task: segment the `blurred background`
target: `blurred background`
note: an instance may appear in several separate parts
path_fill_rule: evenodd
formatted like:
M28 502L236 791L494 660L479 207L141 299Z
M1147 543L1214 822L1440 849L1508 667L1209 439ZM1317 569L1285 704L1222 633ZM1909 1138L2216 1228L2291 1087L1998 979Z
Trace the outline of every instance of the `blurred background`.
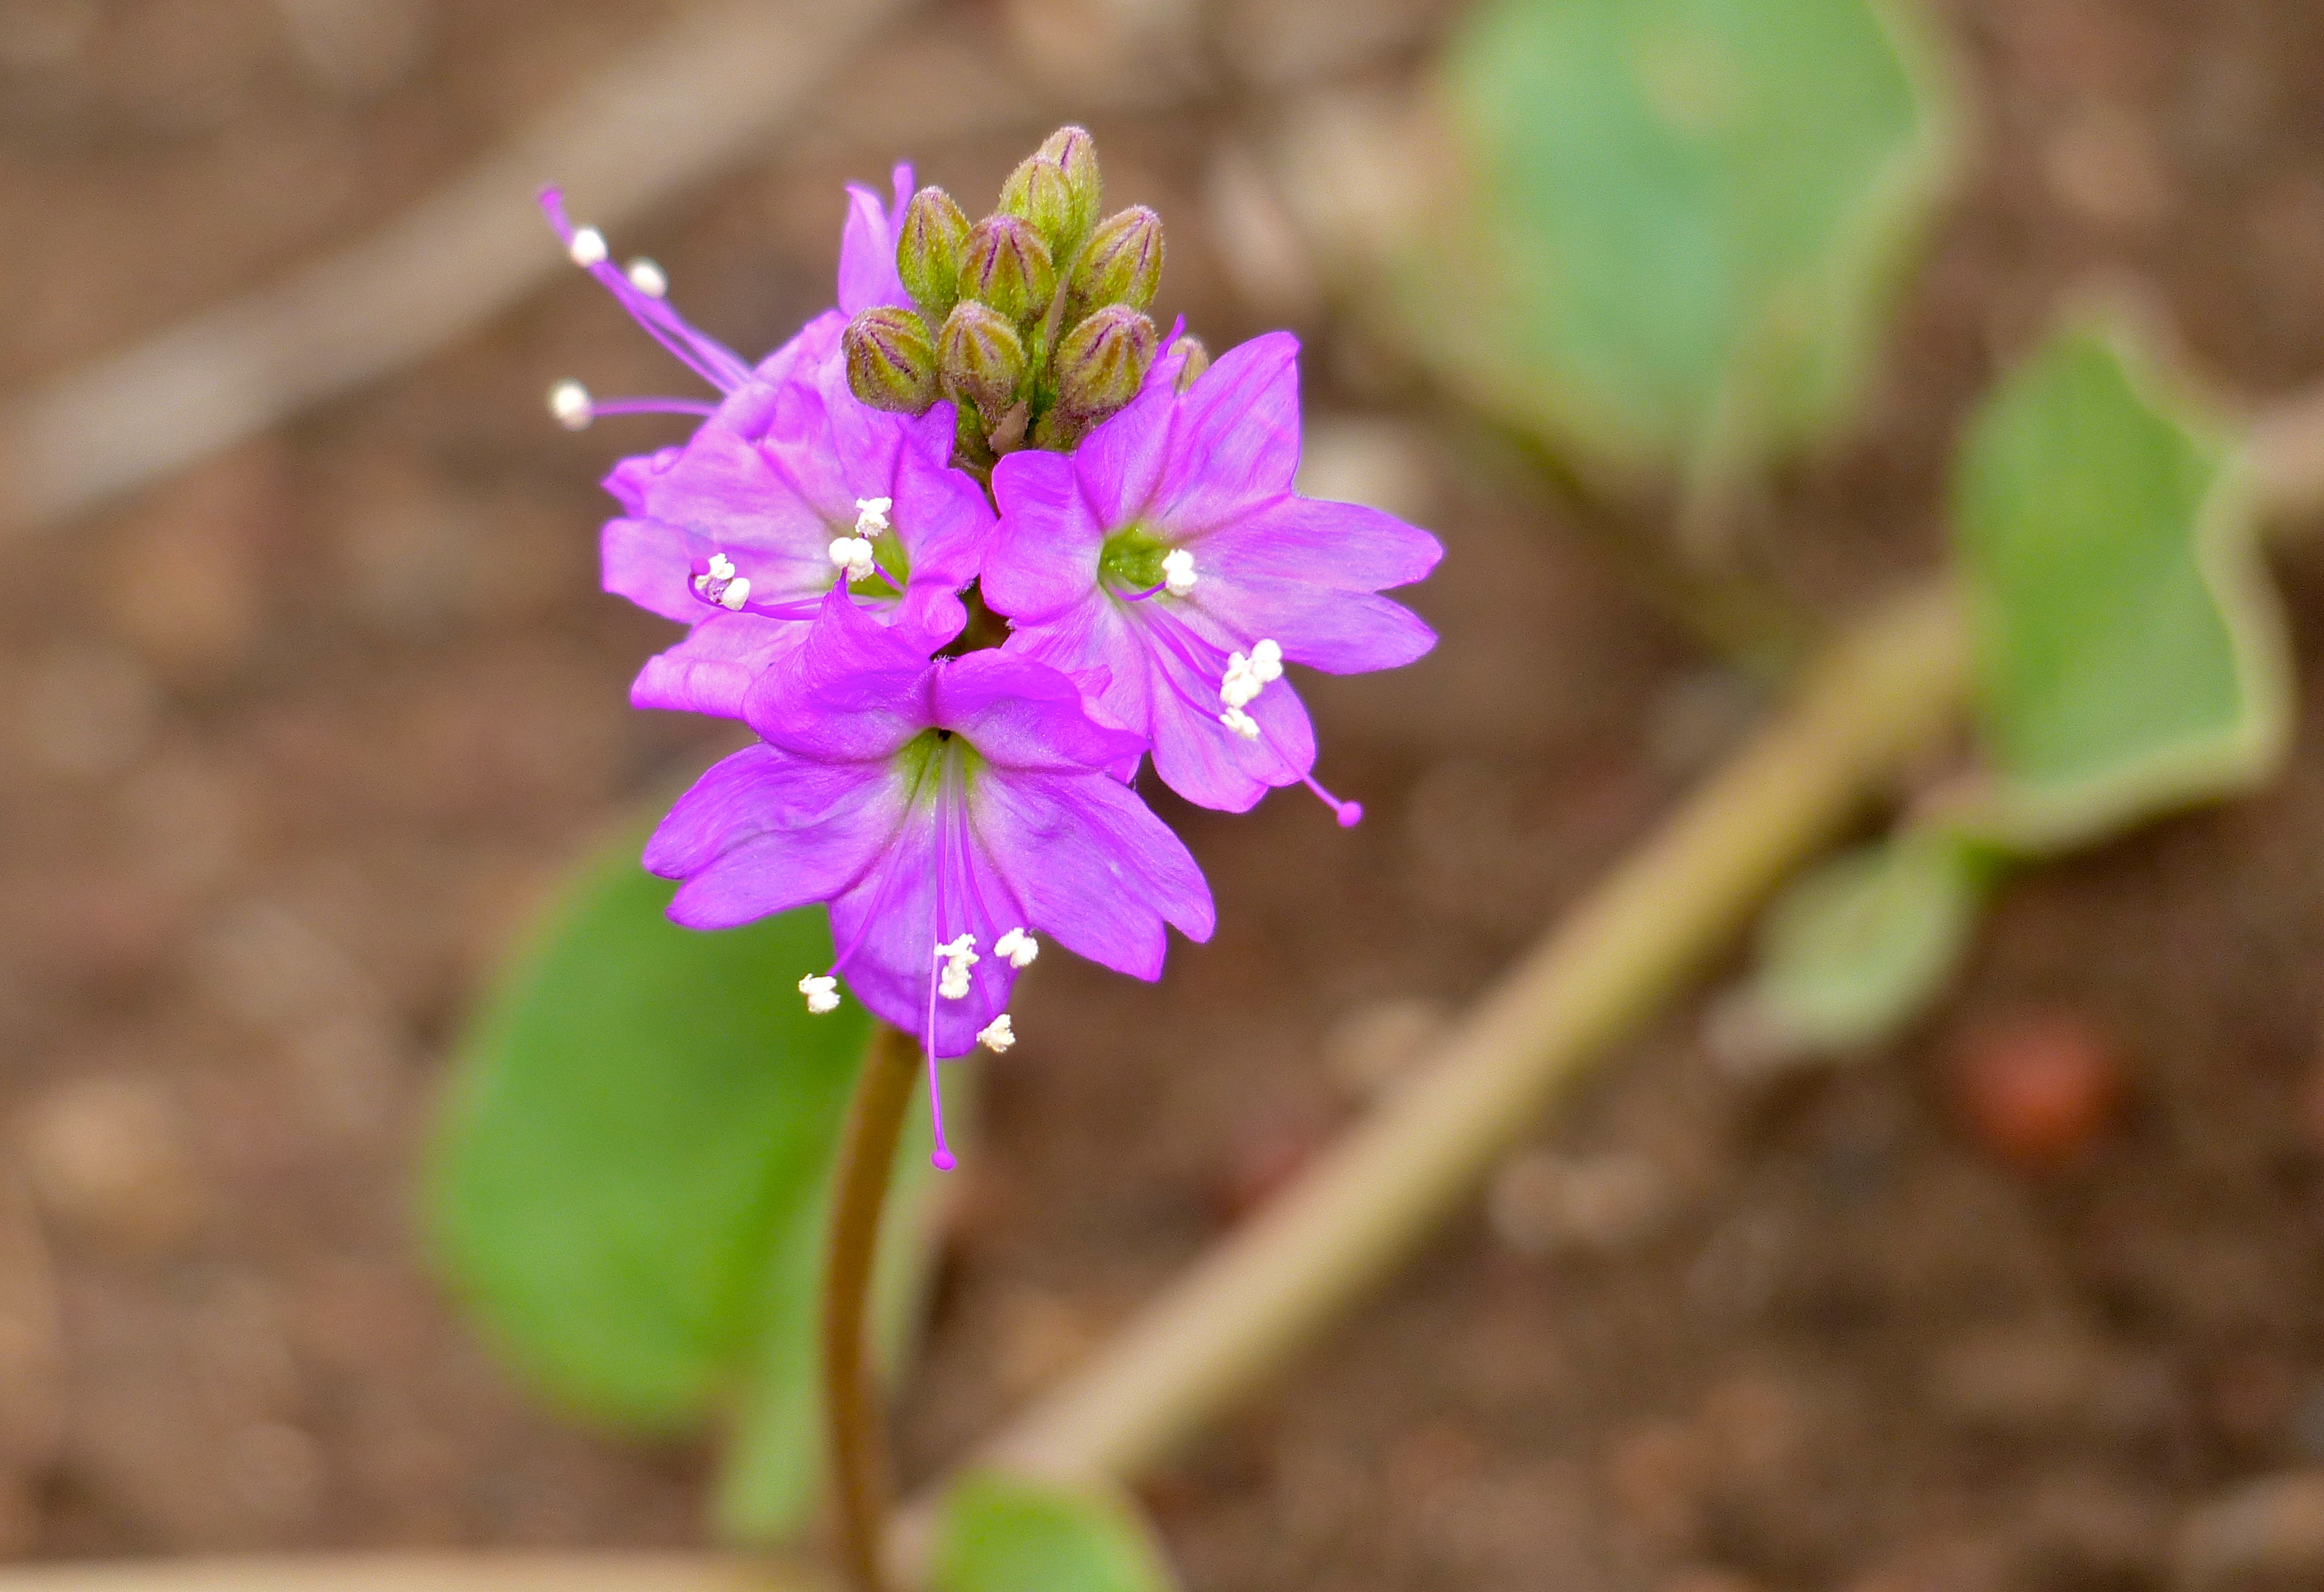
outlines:
M1067 1367L1380 1093L1452 1013L1738 741L1769 698L1764 676L1703 646L1648 534L1611 538L1430 379L1348 269L1430 184L1430 85L1464 7L1441 0L941 0L889 7L838 48L830 8L795 12L837 64L780 89L717 157L656 162L751 88L669 100L644 155L598 196L537 139L587 87L650 69L719 6L658 0L0 0L0 395L32 393L372 235L513 146L590 221L621 193L614 250L659 260L693 321L755 357L828 303L844 184L908 159L978 213L1017 159L1068 118L1096 133L1111 205L1151 204L1169 227L1160 317L1182 314L1214 351L1277 325L1305 340L1306 491L1379 503L1439 532L1449 556L1413 602L1443 633L1435 656L1393 676L1312 682L1324 780L1371 814L1351 834L1296 793L1233 820L1157 798L1212 878L1222 928L1152 989L1052 958L1019 996L1020 1046L988 1073L982 1145L952 1192L927 1347L898 1401L903 1467L921 1478ZM657 419L558 430L540 394L567 375L602 393L687 389L528 214L409 254L405 294L318 299L300 347L330 350L480 301L227 446L71 512L14 515L0 555L0 1556L62 1559L268 1549L703 1542L704 1450L592 1435L502 1370L433 1283L415 1221L414 1169L458 1025L563 870L738 741L733 727L629 709L627 681L667 627L596 590L597 479L614 458L683 434ZM1446 1238L1269 1397L1140 1491L1193 1588L1961 1592L2324 1585L2324 1083L2315 974L2324 939L2324 740L2311 722L2273 790L2030 876L2009 890L1941 1013L1849 1069L1741 1075L1712 1058L1700 1000L1669 1012ZM1752 581L1802 613L1835 620L1939 562L1947 462L1969 406L2093 271L2143 284L2215 381L2255 402L2324 374L2324 16L2303 0L1950 0L1930 8L1957 61L1975 153L1908 286L1849 437L1773 474L1746 510ZM2276 558L2308 676L2324 655L2324 554L2298 543ZM2072 1096L2030 1152L2012 1080L2062 1071ZM165 439L202 418L161 404L107 422Z

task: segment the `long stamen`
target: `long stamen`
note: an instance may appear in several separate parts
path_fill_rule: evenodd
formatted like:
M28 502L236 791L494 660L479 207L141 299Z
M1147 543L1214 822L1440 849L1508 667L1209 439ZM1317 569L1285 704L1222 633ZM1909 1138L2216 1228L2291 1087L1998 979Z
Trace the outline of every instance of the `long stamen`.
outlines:
M559 189L549 188L540 191L540 205L573 259L609 290L629 313L676 358L721 391L733 392L749 380L752 369L735 354L685 321L651 288L667 291L667 280L650 262L635 262L628 272L612 263L603 235L593 228L575 229L566 216Z
M957 1164L946 1143L943 1122L940 1080L936 1042L936 1019L938 994L953 946L943 939L946 919L945 899L950 835L944 807L950 778L950 748L946 748L931 812L938 848L929 943L936 948L931 969L926 1023L926 1054L935 1146L931 1162L938 1170L951 1170Z
M1169 611L1157 609L1147 630L1163 640L1174 656L1197 678L1207 678L1209 673L1175 632L1180 622ZM1297 779L1332 810L1340 827L1351 828L1361 821L1363 809L1360 804L1336 797L1314 778L1311 772L1298 771ZM1256 717L1245 716L1258 734L1254 736L1286 767L1296 769L1296 765ZM1183 696L1194 700L1187 691L1173 683ZM1231 710L1239 713L1242 711L1239 704Z

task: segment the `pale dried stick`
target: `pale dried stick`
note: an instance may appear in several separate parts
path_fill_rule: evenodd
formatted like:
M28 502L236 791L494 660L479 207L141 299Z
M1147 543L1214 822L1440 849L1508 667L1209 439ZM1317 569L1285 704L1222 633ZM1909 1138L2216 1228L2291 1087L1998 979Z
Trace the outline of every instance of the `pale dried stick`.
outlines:
M715 173L759 148L911 0L747 0L701 7L379 232L278 283L202 314L122 354L76 370L14 400L0 416L0 540L163 475L323 400L448 344L517 300L564 262L532 207L534 190L552 179L570 188L592 221L617 223L672 191Z
M1743 924L1760 899L1957 722L1968 684L1967 642L1947 592L1932 586L1890 604L1838 644L1811 673L1793 707L1480 1000L1421 1072L1282 1195L1204 1257L1087 1366L1006 1428L973 1459L1064 1481L1131 1477L1252 1390L1409 1255L1471 1192L1498 1157L1539 1125L1544 1110L1618 1040L1646 1020ZM925 1560L929 1506L925 1501L899 1522L890 1541L896 1580L911 1586Z

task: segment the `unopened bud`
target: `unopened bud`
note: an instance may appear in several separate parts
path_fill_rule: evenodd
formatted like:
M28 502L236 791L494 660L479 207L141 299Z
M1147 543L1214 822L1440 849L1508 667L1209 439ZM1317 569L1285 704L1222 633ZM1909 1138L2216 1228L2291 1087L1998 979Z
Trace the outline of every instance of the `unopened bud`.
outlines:
M926 412L940 397L936 353L924 323L913 311L892 306L879 306L859 313L845 328L843 338L849 387L859 400L877 410L916 416Z
M1000 209L1029 222L1043 236L1055 263L1069 263L1097 218L1100 198L1094 158L1087 133L1079 128L1068 128L1053 136L1043 151L1017 166L1001 189ZM1048 152L1053 144L1075 153L1081 174ZM1069 135L1077 135L1078 143L1065 143Z
M1150 306L1159 283L1164 260L1164 236L1161 220L1150 207L1135 207L1118 212L1100 222L1073 268L1065 290L1063 323L1070 327L1102 305L1118 304L1140 311Z
M1205 345L1195 336L1182 334L1173 344L1173 353L1180 362L1174 382L1175 391L1183 394L1197 381L1210 366L1211 359Z
M999 214L982 218L970 229L957 281L960 299L976 301L994 310L1015 326L1026 325L1046 310L1056 289L1054 265L1047 245L1031 225L1013 215Z
M1038 148L1037 157L1055 161L1064 170L1070 184L1087 194L1088 218L1093 223L1101 207L1102 187L1093 138L1084 127L1069 124L1051 134Z
M1101 308L1065 335L1059 346L1056 363L1058 432L1066 442L1129 403L1139 393L1154 359L1160 338L1152 320L1127 305Z
M956 304L944 324L936 342L937 363L945 390L973 405L989 429L994 427L1014 401L1026 368L1026 352L1015 327L997 310L972 299Z
M961 263L970 229L967 217L947 192L940 188L929 187L918 191L908 204L899 230L897 262L901 283L931 327L939 327L958 298Z

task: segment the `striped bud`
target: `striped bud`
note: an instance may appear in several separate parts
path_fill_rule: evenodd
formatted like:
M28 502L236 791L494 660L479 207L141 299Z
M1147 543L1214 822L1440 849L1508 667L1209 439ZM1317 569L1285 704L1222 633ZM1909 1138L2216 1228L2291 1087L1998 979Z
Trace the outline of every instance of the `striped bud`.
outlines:
M843 338L849 387L859 400L874 409L916 416L926 412L940 397L936 354L924 323L915 312L894 306L878 306L860 313L847 325Z
M1056 290L1056 274L1049 250L1031 224L1013 215L997 214L980 220L970 229L957 280L959 299L985 305L1015 326L1026 326L1046 311Z
M1053 430L1056 444L1068 446L1086 430L1128 404L1139 391L1155 358L1160 337L1153 322L1142 313L1121 304L1101 308L1067 333L1059 345L1056 363L1057 396Z
M899 273L905 289L931 327L940 327L959 296L960 269L970 229L966 216L946 191L930 186L917 192L907 206L899 232L897 259Z
M1027 354L1015 327L997 310L979 301L966 299L956 304L945 320L936 340L936 361L945 391L974 407L988 429L997 427L1014 400L1026 371Z
M1071 327L1100 307L1116 303L1140 311L1150 306L1159 283L1164 260L1164 236L1161 220L1149 207L1135 207L1118 212L1099 223L1069 275L1064 303L1064 324Z

